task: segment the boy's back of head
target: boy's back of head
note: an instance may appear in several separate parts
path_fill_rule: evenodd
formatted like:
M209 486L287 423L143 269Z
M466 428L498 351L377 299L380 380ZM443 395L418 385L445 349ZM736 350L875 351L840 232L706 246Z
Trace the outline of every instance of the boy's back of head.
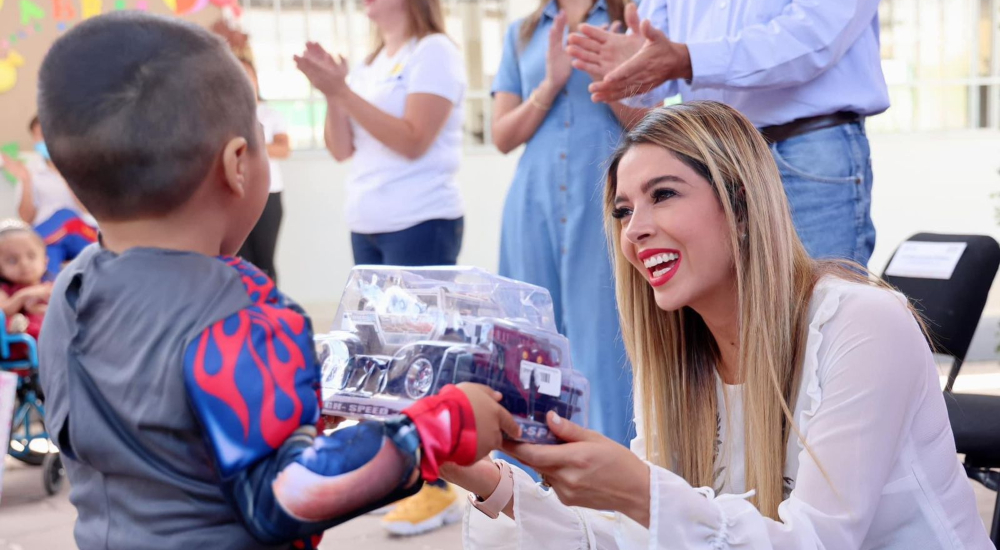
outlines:
M118 12L86 20L55 42L45 59L39 73L39 116L52 160L81 202L100 220L124 221L164 215L187 202L211 170L228 140L244 136L252 150L258 150L256 100L247 77L223 41L206 30L181 20L137 12Z

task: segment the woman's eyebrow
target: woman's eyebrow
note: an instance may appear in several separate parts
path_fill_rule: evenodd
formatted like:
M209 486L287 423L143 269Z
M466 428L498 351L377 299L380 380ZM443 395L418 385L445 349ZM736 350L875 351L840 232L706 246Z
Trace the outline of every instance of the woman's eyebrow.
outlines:
M678 183L686 185L690 185L687 181L678 176L670 174L657 176L652 178L643 183L640 189L640 194L646 194L656 185L667 182ZM614 202L616 206L623 202L627 202L627 198L621 195L617 195Z
M641 185L640 190L642 194L648 193L655 185L666 182L679 183L687 185L687 181L680 177L675 175L668 174L651 178Z

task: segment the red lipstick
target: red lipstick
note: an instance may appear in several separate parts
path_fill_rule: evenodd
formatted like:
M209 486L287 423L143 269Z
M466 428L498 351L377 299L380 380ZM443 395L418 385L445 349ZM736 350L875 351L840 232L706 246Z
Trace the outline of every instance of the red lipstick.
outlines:
M674 249L657 248L655 249L648 249L641 251L637 254L637 259L643 263L646 269L650 283L654 287L658 287L663 285L673 278L676 273L681 262L681 255L679 251Z

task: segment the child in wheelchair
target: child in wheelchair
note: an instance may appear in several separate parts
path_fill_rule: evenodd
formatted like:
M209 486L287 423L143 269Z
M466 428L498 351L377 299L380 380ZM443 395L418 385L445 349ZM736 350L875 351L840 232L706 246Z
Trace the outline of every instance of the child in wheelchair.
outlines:
M46 492L51 495L59 491L64 473L58 453L50 443L44 424L43 395L39 381L36 345L51 293L51 277L47 269L48 262L45 244L40 236L28 225L18 220L0 221L0 370L11 372L18 376L15 404L9 441L6 450L14 458L26 464L43 466L43 481Z
M47 261L45 244L39 235L28 225L16 220L0 221L0 306L7 320L5 329L10 333L25 333L37 340L51 293L51 277L47 270ZM13 358L22 358L27 351L23 349L17 349Z

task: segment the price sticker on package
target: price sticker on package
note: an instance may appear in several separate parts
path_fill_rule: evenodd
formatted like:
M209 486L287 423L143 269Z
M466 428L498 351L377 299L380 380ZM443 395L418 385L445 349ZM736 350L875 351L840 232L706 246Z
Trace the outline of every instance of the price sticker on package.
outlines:
M558 398L561 394L562 380L562 373L560 369L541 365L537 365L534 371L535 381L540 393Z
M540 393L556 397L561 396L562 380L562 373L560 369L547 366L523 360L520 369L520 379L523 389L530 390L532 379L534 379L534 383Z

